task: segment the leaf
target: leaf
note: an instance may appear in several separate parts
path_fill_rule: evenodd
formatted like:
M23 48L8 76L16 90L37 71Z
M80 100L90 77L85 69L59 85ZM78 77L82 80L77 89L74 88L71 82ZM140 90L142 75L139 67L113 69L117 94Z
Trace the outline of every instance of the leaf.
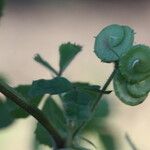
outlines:
M100 130L102 123L103 125L103 120L101 119L105 119L107 116L108 118L108 116L110 112L109 104L107 100L106 99L102 99L100 103L99 102L99 106L96 110L92 118L88 122L85 127L83 131L84 132L97 132Z
M0 128L3 128L8 126L12 124L14 120L14 119L11 114L10 114L8 109L7 106L6 102L1 102L0 100Z
M52 147L52 138L46 129L39 123L37 123L37 127L35 131L36 136L36 140L41 144L48 145L50 147Z
M100 88L102 88L98 85L92 85L88 83L84 82L75 82L73 83L74 87L77 87L75 88L80 89L90 91L99 93L100 92Z
M74 58L81 50L81 46L74 44L73 44L69 42L61 45L60 45L59 49L60 59L59 65L60 69L60 73L62 73L67 67Z
M107 100L106 99L102 99L104 100L100 100L102 101L100 102L98 107L95 112L94 117L95 118L100 118L107 117L108 116L110 112L109 111L109 105Z
M74 82L73 85L78 89L80 89L88 91L94 92L98 94L101 92L103 92L103 94L109 94L113 91L101 91L101 87L98 85L93 85L86 82Z
M31 87L31 85L20 85L16 87L15 90L21 94L26 98L27 102L28 103L32 105L37 107L42 99L43 94L42 96L39 96L35 98L30 99L28 95L28 93ZM9 99L7 99L7 103L9 110L10 113L16 118L25 118L29 116L30 115L21 108Z
M87 137L85 136L89 134L86 133L93 134L98 134L98 138L99 142L103 144L106 150L116 150L116 146L114 137L113 136L109 131L109 129L106 124L102 119L104 119L103 117L107 117L108 113L106 116L102 116L102 118L99 115L99 118L94 116L92 118L87 124L83 130L82 131L83 136ZM105 111L104 109L102 110L100 109L104 106L100 105L99 110L100 111ZM102 114L106 114L106 112L102 112ZM105 100L103 100L103 102L108 102ZM109 107L108 110L105 110L109 112Z
M98 96L101 91L100 90L100 86L98 85L92 85L88 83L82 82L77 82L73 83L76 88L82 91L84 90L92 96L93 98L91 105ZM101 103L100 103L98 108L95 113L94 117L100 118L101 117L106 117L109 113L109 106L107 100L102 100ZM106 94L109 94L113 91L105 91Z
M97 99L98 94L94 92L89 90L80 89L76 89L74 90L69 92L64 95L63 96L63 100L64 108L66 113L66 117L67 115L68 119L73 120L79 122L81 122L87 120L91 117L91 110L92 106L95 101L96 97Z
M36 54L36 57L35 55L34 60L40 64L45 67L56 75L58 75L58 72L46 61L38 54Z
M130 27L121 25L113 24L106 27L96 36L95 40L94 51L98 58L100 58L103 62L107 62L108 63L113 62L118 60L132 47L134 38L134 33L132 29Z
M46 94L60 94L66 92L70 90L72 90L73 87L72 86L71 82L70 82L66 79L63 77L56 77L56 78L49 80L40 79L40 80L33 81L31 88L29 92L29 94L32 98L33 97Z
M62 136L62 137L66 137L67 132L66 121L65 116L64 118L64 113L51 97L49 97L46 101L42 109L42 111L47 117L51 123L57 130ZM36 134L36 138L41 144L45 144L51 146L50 137L49 133L38 123L37 126L35 133Z

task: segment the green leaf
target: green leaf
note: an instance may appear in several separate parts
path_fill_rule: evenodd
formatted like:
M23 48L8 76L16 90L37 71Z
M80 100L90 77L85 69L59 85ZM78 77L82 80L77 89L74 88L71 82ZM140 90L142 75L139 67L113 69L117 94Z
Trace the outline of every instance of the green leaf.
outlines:
M102 101L100 102L98 107L95 112L94 117L95 118L103 118L108 116L110 112L109 111L109 105L106 99L102 99L104 100L100 100Z
M103 94L109 94L113 91L101 91L100 87L101 88L99 85L94 85L84 82L76 82L74 83L73 83L76 88L79 89L85 90L88 91L94 92L98 94L98 93L103 92Z
M41 144L48 145L50 147L52 147L52 138L46 129L39 123L37 123L37 127L35 131L36 136L36 140Z
M106 116L107 118L110 112L109 104L107 100L105 99L103 99L99 105L99 106L96 111L94 115L90 120L91 121L88 121L86 125L82 131L82 134L85 138L86 136L86 135L98 133L99 136L98 136L100 143L104 143L102 144L104 145L106 150L111 150L107 148L111 146L112 146L112 150L115 150L116 147L115 146L113 135L109 134L111 133L106 133L110 130L108 130L106 125L105 122ZM102 134L101 132L102 130ZM87 134L88 133L90 134Z
M132 29L130 27L126 26L119 25L115 24L105 27L98 35L97 35L95 40L94 51L98 58L99 58L103 61L108 63L113 62L118 60L132 47L134 38L134 33Z
M9 112L6 102L1 102L0 100L0 128L3 128L8 126L12 124L14 120L14 119L10 113Z
M46 101L42 109L42 111L47 117L51 123L57 130L62 136L62 137L66 137L67 132L66 121L65 116L64 118L64 113L61 109L50 96ZM50 137L49 133L38 123L37 126L35 133L36 134L36 138L41 144L45 144L51 146Z
M69 42L61 45L60 45L59 49L60 57L60 64L59 62L60 69L60 73L62 73L67 67L74 58L81 50L81 46L74 44L73 44Z
M38 54L34 57L34 60L46 68L52 72L56 75L58 75L58 72L45 60Z
M75 88L89 91L98 92L99 93L100 92L100 88L102 88L98 85L92 85L88 83L84 82L77 82L73 83L74 87L77 87Z
M74 90L69 92L64 95L63 96L63 101L64 107L66 114L67 117L71 120L78 121L76 122L81 122L87 120L91 117L91 109L93 104L98 96L98 94L94 92L89 90L80 89L76 89Z
M30 99L28 95L28 93L31 87L31 85L20 85L14 89L27 99L27 103L28 103L32 105L37 107L42 99L42 96L39 96L35 98ZM9 108L9 112L16 118L25 118L29 116L30 115L21 108L9 99L7 99L7 104Z
M106 99L102 99L92 118L88 122L85 127L83 131L84 132L98 132L100 130L102 123L103 125L103 120L101 119L105 119L107 116L108 118L108 116L110 112L109 104L107 100Z
M72 90L73 87L72 86L71 82L70 82L66 79L62 77L56 77L56 78L49 80L44 80L44 79L33 81L31 88L29 92L29 94L32 98L33 97L46 94L60 94L66 92L70 90Z

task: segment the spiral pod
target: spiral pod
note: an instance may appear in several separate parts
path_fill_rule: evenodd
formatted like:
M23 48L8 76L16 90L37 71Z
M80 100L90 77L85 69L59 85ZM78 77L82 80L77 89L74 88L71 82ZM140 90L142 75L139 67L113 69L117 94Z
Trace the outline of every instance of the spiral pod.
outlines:
M125 53L132 47L134 38L134 32L131 28L127 26L123 26L115 24L111 25L106 27L97 35L95 40L94 51L98 58L99 57L103 62L107 62L108 63L116 61L120 59L124 53Z
M131 106L137 105L141 103L145 100L148 95L148 94L150 91L150 48L144 45L138 45L134 46L123 56L119 62L119 66L118 71L114 79L114 87L116 95L118 96L121 101L129 105L133 105Z
M136 96L138 95L136 95L138 91L134 89L136 91L130 91L130 87L129 89L128 86L131 86L129 82L127 82L127 80L119 73L121 72L117 72L117 73L114 78L113 82L115 93L122 102L128 105L134 106L139 104L143 102L146 98L148 94L147 92L141 95Z
M130 94L135 97L141 97L148 94L150 90L150 77L149 77L144 80L137 83L132 84L130 83L127 84L127 89Z
M135 83L145 80L148 77L150 77L150 48L148 46L142 45L137 45L135 46L134 46L123 56L119 62L119 67L121 74L125 77L128 82Z

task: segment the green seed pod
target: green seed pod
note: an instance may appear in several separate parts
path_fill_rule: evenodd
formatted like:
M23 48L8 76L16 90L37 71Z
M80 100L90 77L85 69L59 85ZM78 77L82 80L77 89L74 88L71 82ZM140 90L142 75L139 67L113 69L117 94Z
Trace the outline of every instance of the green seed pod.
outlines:
M125 77L128 82L135 83L139 82L145 79L150 76L150 48L146 46L142 45L135 45L137 46L133 46L120 60L119 63L119 67L121 74Z
M123 26L114 24L109 26L108 26L101 31L96 37L95 41L94 50L95 54L103 61L108 63L116 61L125 53L132 47L134 38L134 34L133 30L129 27L127 26Z
M149 77L144 80L140 82L133 84L128 83L127 85L127 89L130 94L135 97L140 97L145 95L149 93L150 89L150 77Z
M128 105L134 106L139 104L143 102L146 98L147 97L147 93L144 95L140 97L136 97L130 94L129 89L127 89L128 83L126 79L118 72L117 73L114 78L113 82L115 93L122 102Z

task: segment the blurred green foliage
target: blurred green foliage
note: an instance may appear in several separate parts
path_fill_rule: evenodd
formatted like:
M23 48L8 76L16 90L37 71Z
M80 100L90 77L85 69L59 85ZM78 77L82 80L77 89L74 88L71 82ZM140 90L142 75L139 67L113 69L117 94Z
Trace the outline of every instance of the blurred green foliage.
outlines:
M105 134L104 129L107 130L103 121L105 119L108 117L110 110L108 102L106 100L102 100L93 117L92 112L92 107L98 97L101 87L98 85L93 85L88 83L78 82L72 82L65 78L61 76L65 70L69 65L75 57L81 50L81 46L69 43L63 44L59 47L60 61L60 65L59 72L50 68L54 68L38 54L34 60L39 63L45 67L55 75L52 79L48 80L42 79L34 81L32 85L20 85L14 88L19 93L26 98L26 102L31 105L37 107L39 106L43 99L41 98L46 94L50 94L46 101L41 109L45 116L46 116L53 126L59 133L62 137L67 139L68 134L70 129L70 122L72 122L73 126L72 130L77 129L84 121L88 122L83 130L78 134L79 138L83 138L88 144L92 144L93 142L88 140L88 137L84 137L85 133L93 133L95 132L99 134L99 141L101 141L106 150L110 150L110 147L115 150L114 137L110 132ZM5 102L1 103L0 107L2 107L0 115L0 128L5 127L12 124L15 119L24 118L28 117L28 114L24 110L13 103L10 99L6 99ZM51 147L53 141L51 136L40 123L37 123L37 127L35 131L36 139L41 144L47 145ZM72 146L72 149L87 149L76 144ZM51 95L58 95L60 105L56 102L56 98ZM72 51L76 51L73 54ZM106 93L109 94L110 92Z

